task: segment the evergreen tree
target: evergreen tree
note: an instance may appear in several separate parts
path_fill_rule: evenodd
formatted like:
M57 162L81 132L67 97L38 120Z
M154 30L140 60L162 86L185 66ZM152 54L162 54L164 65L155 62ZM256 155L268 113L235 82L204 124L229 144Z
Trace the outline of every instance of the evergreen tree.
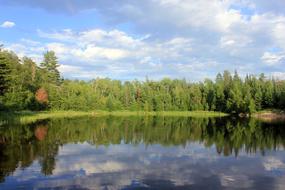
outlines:
M47 78L46 77L45 82L50 83L57 85L61 84L60 83L60 74L58 70L59 65L58 62L57 58L54 51L47 51L44 55L44 59L42 63L40 64L41 66L44 70Z
M7 60L5 56L5 54L0 48L0 96L4 94L8 87L8 80L10 72L7 62Z
M24 57L21 61L15 53L2 50L0 52L0 105L1 109L20 110L36 110L40 109L65 110L129 110L136 111L140 110L149 111L175 111L204 110L219 111L238 114L243 113L252 113L259 110L269 108L273 108L285 109L285 80L267 79L263 73L258 78L252 75L248 75L242 80L236 71L232 77L230 71L224 71L223 76L219 73L214 81L207 79L203 82L197 83L186 82L186 79L180 80L164 79L160 81L128 81L123 83L117 80L113 80L106 78L102 79L98 78L91 81L67 80L61 81L58 69L58 62L54 52L50 51L44 54L44 60L39 68L32 59Z
M222 75L219 73L216 78L215 91L216 102L216 106L215 106L217 111L224 111L226 109L225 100L225 96L224 81Z
M273 82L270 80L266 81L265 81L263 89L263 106L265 107L272 108L273 106L274 99L273 98L274 96L273 95L274 89Z
M254 97L256 110L261 110L262 108L262 91L260 86L258 85L255 92Z

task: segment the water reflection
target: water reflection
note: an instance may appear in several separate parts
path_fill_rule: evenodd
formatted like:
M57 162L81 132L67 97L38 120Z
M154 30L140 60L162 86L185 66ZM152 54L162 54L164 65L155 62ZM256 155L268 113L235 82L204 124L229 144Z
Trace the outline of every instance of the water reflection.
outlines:
M160 117L137 118L133 117L128 118L110 117L67 119L45 121L25 126L1 126L0 131L0 189L13 189L19 187L39 189L50 188L83 189L197 189L257 188L261 189L284 188L285 156L284 148L285 142L285 130L281 123L269 124L254 120L218 119L204 119Z

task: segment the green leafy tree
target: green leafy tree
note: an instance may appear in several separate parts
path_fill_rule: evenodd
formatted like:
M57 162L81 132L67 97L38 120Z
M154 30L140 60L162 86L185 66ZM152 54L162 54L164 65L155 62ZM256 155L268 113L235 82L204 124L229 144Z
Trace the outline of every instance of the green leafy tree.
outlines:
M53 51L49 51L44 54L44 60L39 66L31 59L27 57L21 59L14 53L0 49L0 108L12 110L37 110L41 109L62 110L129 110L136 111L140 110L149 111L175 111L204 110L219 111L238 114L241 113L252 113L258 110L275 107L273 108L285 109L285 81L276 79L267 79L263 73L258 77L251 75L247 75L244 79L240 78L236 71L233 76L229 71L224 71L223 75L219 73L214 81L207 79L204 82L196 83L187 82L184 78L183 80L165 78L159 81L152 81L148 79L145 81L130 81L122 82L118 80L112 80L108 78L97 78L90 81L70 80L62 80L58 71L58 60ZM39 93L40 89L44 89L45 93Z

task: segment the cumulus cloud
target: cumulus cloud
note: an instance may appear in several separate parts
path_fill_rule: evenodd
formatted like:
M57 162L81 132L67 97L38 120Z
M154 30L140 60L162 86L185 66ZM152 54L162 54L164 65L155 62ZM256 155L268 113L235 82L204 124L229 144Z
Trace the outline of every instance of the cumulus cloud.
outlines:
M130 79L136 78L143 79L147 76L154 78L161 78L165 76L176 77L174 73L185 72L185 69L180 69L183 64L187 65L190 69L192 64L197 64L198 60L193 61L193 58L188 56L192 51L192 38L175 37L168 40L148 40L149 35L145 35L133 36L119 30L104 30L96 28L84 31L76 32L70 29L66 29L59 31L48 32L38 31L38 35L44 39L49 39L51 42L42 43L33 41L32 46L26 46L23 44L32 41L27 39L22 40L21 43L9 44L7 48L15 51L20 55L24 55L32 56L36 51L40 57L43 51L50 50L55 51L62 65L59 70L66 76L77 78L88 78L100 76L110 76L118 78L127 77ZM203 63L198 67L203 69Z
M279 64L283 64L281 63L285 64L285 53L277 53L265 52L261 58L263 62L271 66L272 66Z
M42 43L35 41L27 39L21 39L20 42L16 43L5 43L5 49L16 52L18 56L22 57L27 56L31 58L35 61L39 63L42 61L42 56L44 51L46 51L46 49L43 45Z
M262 72L285 72L284 62L285 44L285 13L278 7L282 7L284 1L278 0L268 3L268 1L230 0L223 1L217 0L210 1L206 0L159 0L133 1L123 0L119 2L114 0L83 1L69 0L57 2L53 0L49 1L19 0L12 1L0 0L4 4L42 8L50 12L57 12L65 14L78 14L82 11L89 9L91 13L100 14L105 26L113 27L92 28L76 31L70 28L59 30L38 30L37 35L45 42L34 46L34 48L49 50L54 50L57 54L65 68L71 68L78 67L82 76L93 76L97 74L101 76L132 79L136 78L141 79L147 76L158 78L164 77L187 78L193 80L201 80L205 77L214 78L215 74L224 70L238 70L241 74L250 73L256 74ZM9 48L18 50L21 54L40 55L37 50L33 52L27 48L21 46L26 42L22 41L18 43L8 45ZM131 24L130 30L118 29L119 24ZM70 76L66 70L62 69L66 76ZM272 49L279 49L273 52Z
M5 28L11 28L15 26L16 24L14 22L8 21L3 22L0 26L0 27Z

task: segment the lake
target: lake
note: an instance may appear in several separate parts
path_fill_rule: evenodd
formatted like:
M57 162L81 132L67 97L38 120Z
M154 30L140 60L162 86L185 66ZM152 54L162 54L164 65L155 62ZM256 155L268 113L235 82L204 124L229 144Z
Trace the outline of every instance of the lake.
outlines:
M0 189L109 189L237 189L285 189L285 122L266 123L252 119L216 118L162 117L115 117L85 117L81 118L45 120L27 125L5 124L0 127Z

